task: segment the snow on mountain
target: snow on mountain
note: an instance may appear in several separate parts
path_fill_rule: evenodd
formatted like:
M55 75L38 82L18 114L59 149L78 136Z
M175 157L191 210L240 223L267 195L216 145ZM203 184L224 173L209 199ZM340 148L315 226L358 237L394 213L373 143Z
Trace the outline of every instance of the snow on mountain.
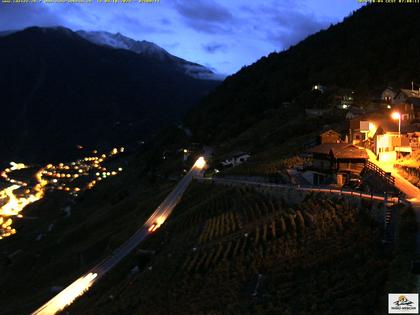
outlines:
M180 68L184 73L195 78L206 80L223 80L224 76L216 73L202 65L188 61L170 54L169 52L155 44L144 40L138 41L125 36L120 33L115 34L104 31L88 31L78 30L76 33L83 38L97 45L107 46L118 49L123 49L132 51L138 54L154 58L162 62L169 62L174 64ZM9 35L16 32L14 29L9 31L0 31L0 37ZM52 29L59 29L63 31L71 33L71 31L63 27L49 27L44 30Z
M137 41L123 35L119 33L113 34L108 32L102 31L94 31L90 32L82 31L75 32L82 37L96 44L110 46L114 48L130 50L139 54L151 55L159 58L163 58L170 55L170 54L160 47L151 42L145 41Z
M159 60L165 62L170 62L174 63L186 73L186 74L199 79L210 80L223 80L222 76L215 73L209 69L199 64L193 63L172 55L164 49L153 43L144 40L142 41L138 41L118 33L114 34L103 31L91 31L89 32L80 30L76 32L78 35L95 44L109 46L118 49L124 49L132 51L138 54L145 55Z

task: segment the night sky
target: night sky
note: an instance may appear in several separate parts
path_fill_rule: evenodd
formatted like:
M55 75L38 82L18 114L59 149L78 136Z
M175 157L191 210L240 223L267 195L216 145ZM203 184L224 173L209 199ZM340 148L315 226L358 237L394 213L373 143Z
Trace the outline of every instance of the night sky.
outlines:
M150 4L97 4L0 4L0 30L19 29L30 26L63 26L76 30L102 30L112 32L119 32L129 37L153 42L164 48L173 54L188 60L205 65L222 74L230 74L239 70L242 66L251 64L268 53L285 49L303 39L308 35L338 22L362 5L356 0L293 0L264 1L256 0L160 0L160 3Z

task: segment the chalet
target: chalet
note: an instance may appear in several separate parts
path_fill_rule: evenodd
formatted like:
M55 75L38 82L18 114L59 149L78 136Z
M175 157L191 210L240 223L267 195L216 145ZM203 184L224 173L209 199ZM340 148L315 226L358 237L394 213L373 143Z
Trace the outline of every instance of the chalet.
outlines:
M408 132L407 135L407 136L409 140L410 146L412 150L412 151L416 151L420 149L420 132L416 131L412 132Z
M220 163L225 167L233 167L239 165L248 160L251 156L249 153L245 152L233 152L235 153L231 153L223 162Z
M303 175L304 178L313 184L317 185L324 184L333 184L341 186L349 182L352 177L359 176L369 158L365 150L351 144L345 143L329 143L327 144L321 144L306 151L312 156L312 161L311 165L306 166Z
M349 120L349 142L353 144L358 144L368 139L369 134L374 126L364 117L357 117Z
M341 139L341 135L337 132L331 129L320 134L319 139L320 144L334 143L338 143L342 142Z
M391 87L387 87L381 94L381 99L384 103L385 102L389 104L392 104L396 95L397 95L397 91L396 91Z
M385 121L378 123L378 127L373 137L374 143L374 151L379 161L395 161L399 156L409 154L413 151L410 144L410 138L405 134L401 134L398 132L398 128L394 122Z
M420 115L420 90L401 89L396 95L393 100L393 107L397 109L401 115L401 120L404 121L408 120L409 121L414 119Z
M393 104L397 105L402 104L412 104L415 106L420 106L420 90L400 89L398 93L396 95L393 100Z

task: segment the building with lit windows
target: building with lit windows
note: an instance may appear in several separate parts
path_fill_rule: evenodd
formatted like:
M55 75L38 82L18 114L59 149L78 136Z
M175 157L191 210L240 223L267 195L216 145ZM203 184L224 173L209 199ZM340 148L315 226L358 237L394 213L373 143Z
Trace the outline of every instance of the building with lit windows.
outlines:
M305 169L302 175L309 183L316 185L333 185L342 186L349 182L353 178L359 176L365 165L368 159L368 156L366 150L349 143L325 143L308 149L306 153L311 157L311 163L305 166Z

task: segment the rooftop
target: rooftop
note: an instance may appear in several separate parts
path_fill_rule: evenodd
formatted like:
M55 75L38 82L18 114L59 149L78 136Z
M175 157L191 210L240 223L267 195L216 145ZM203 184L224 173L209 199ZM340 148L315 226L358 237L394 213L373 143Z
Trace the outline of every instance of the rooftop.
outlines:
M418 90L413 90L413 91L410 89L402 89L399 91L409 98L419 98L420 100L420 91Z
M339 133L332 129L328 129L330 130L327 130L321 133L320 136L327 135L334 135L341 136L340 133Z
M332 143L330 144L322 144L314 147L307 150L308 153L312 153L324 155L331 155L337 159L368 159L368 156L365 150L358 147L352 144L346 143Z

